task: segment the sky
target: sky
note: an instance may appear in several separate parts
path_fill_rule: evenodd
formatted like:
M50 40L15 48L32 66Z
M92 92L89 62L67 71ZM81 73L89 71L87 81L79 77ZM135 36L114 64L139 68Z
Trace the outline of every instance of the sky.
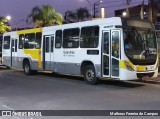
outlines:
M90 11L91 9L90 3L86 1L88 0L0 0L0 16L4 16L10 15L12 18L10 22L10 23L13 27L18 26L16 27L21 27L26 26L26 21L25 23L28 14L30 13L32 8L35 6L50 5L54 7L56 11L57 12L62 13L64 16L65 11L70 10L74 10L80 7L87 7ZM103 3L98 6L96 6L99 11L100 11L100 7L105 7L105 9L106 17L109 17L114 16L114 10L117 9L121 9L126 7L126 0L103 0ZM143 0L132 0L131 6L134 5L141 4ZM92 5L99 0L89 0ZM100 15L100 13L97 13L97 15ZM148 0L144 0L146 1Z

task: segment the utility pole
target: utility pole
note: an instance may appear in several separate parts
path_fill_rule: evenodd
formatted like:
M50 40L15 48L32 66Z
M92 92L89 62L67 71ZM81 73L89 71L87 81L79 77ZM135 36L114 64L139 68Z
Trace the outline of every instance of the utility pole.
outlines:
M99 4L95 3L93 5L93 12L94 10L93 18L96 18L96 5L97 5Z
M148 16L149 21L153 22L153 0L149 0L148 2L149 10L149 18Z
M140 16L141 19L144 19L144 0L143 1L141 5Z
M90 1L88 0L86 1L88 2L90 6L90 10L91 20L93 16L93 15L92 11L93 13L92 9L92 5Z
M93 18L96 18L96 6L100 4L101 2L102 4L102 0L98 0L100 1L94 3L93 6L93 12L94 10Z

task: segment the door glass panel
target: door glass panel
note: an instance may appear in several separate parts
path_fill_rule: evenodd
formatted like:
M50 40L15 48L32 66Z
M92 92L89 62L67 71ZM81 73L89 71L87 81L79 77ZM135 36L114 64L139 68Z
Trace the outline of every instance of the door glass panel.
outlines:
M114 78L112 77L116 78L114 77L119 77L119 64L120 50L119 52L120 44L120 37L118 29L117 31L111 31L111 36L109 30L108 32L104 32L103 35L103 44L104 42L103 47L103 75L108 76Z
M113 31L112 34L112 56L118 58L119 58L119 32L117 31Z
M12 48L12 52L14 52L14 47L15 49L14 44L14 40L12 38L12 45L11 43Z
M112 76L117 76L118 78L119 74L119 60L113 59L112 57Z
M110 40L109 42L110 38L110 32L104 32L103 37L103 75L108 75L108 77L110 73L108 72L110 72L109 61L109 53L110 55L109 50L109 46Z
M103 57L103 71L104 75L109 75L109 57L105 55Z
M54 36L51 36L51 52L53 52L54 40Z
M111 59L112 57L111 61L112 63L110 64L112 64L111 68L112 72L112 76L117 77L119 76L119 58L120 54L119 47L120 43L119 45L120 38L119 31L112 31L112 49L111 54L112 52L112 56Z
M106 54L109 54L109 32L105 32L104 35L104 44L103 48L104 48L103 52Z
M46 44L46 50L45 50L47 54L49 51L49 37L47 37L45 38Z
M15 52L17 52L17 39L15 39Z

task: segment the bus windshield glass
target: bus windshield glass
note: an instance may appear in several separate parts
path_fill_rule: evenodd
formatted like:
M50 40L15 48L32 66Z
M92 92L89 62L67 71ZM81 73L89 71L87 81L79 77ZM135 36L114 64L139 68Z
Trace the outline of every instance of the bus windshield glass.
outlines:
M160 31L156 31L157 38L160 38Z
M123 32L124 40L124 47L126 56L131 60L133 64L138 65L151 65L155 64L157 56L157 47L155 31L153 29L149 28L141 28L132 27L124 29L124 34Z

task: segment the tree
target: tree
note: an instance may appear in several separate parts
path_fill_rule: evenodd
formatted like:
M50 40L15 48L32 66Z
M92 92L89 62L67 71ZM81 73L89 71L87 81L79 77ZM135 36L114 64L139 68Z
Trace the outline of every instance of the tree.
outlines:
M85 8L78 8L76 11L77 16L77 20L80 21L84 21L84 20L89 18L90 16L89 11Z
M64 18L65 22L69 23L74 22L75 22L76 18L76 14L73 12L69 10L65 12L65 14Z
M64 18L67 23L70 22L75 22L84 21L85 19L89 19L91 16L89 13L88 9L84 8L78 8L75 12L71 11L66 11L65 14Z
M27 23L31 24L33 22L34 23L38 20L42 18L41 13L42 13L42 9L40 8L38 7L40 6L35 6L32 10L30 14L28 16L26 22L27 20Z
M49 26L56 25L54 24L60 25L62 24L62 20L63 20L62 14L56 12L54 8L48 5L44 5L41 9L39 6L35 6L32 10L30 14L28 15L27 19L27 23L34 23L34 27L40 27Z
M11 27L7 25L7 19L3 17L0 17L0 34L2 34L6 32L6 31L10 31L11 29Z

